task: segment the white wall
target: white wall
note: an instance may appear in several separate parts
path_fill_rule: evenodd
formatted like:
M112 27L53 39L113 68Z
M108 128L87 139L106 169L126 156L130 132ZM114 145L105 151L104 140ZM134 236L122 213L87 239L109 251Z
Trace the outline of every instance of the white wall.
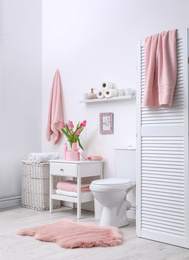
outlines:
M82 97L83 93L89 92L91 87L100 88L101 82L105 80L112 81L117 88L136 87L137 83L137 56L139 39L152 34L177 28L184 28L189 27L189 20L188 16L189 4L189 0L140 0L89 0L43 0L43 31L42 78L43 82L42 87L42 151L57 151L63 154L63 144L66 140L65 136L56 147L52 142L47 142L45 135L47 120L50 91L53 77L56 69L59 68L62 81L63 101L65 120L73 120L75 124L79 121L87 119L87 127L82 137L84 147L87 154L99 154L103 156L105 161L105 177L110 177L115 175L114 168L114 147L118 146L135 145L136 125L136 105L135 101L125 101L108 103L88 104L80 104L79 101ZM114 112L114 135L101 135L99 132L99 112ZM134 194L132 194L131 199L134 203Z
M26 159L29 152L41 150L41 58L41 33L42 5L41 1L35 0L0 0L0 208L16 205L20 203L21 187L21 160Z
M45 0L43 3L43 70L42 75L43 79L42 100L42 147L43 151L49 151L54 150L58 151L62 154L63 144L66 140L65 136L60 143L56 146L52 142L47 142L45 135L47 121L48 107L51 85L55 70L59 68L62 80L63 98L65 121L72 120L76 123L85 119L87 120L87 128L83 137L84 146L87 154L101 154L104 158L106 162L105 171L105 176L113 176L113 148L117 146L131 144L135 145L135 101L126 101L110 103L92 104L80 104L79 101L82 97L83 93L89 92L91 87L100 88L101 82L107 80L114 82L117 88L136 87L137 77L136 79L137 54L138 50L137 45L139 39L151 34L171 29L185 27L189 26L188 12L189 2L186 0L163 0L165 1L154 0L150 1L146 0L139 1L135 0L131 1L127 0L94 0L90 1L84 0ZM99 132L99 112L113 112L115 118L114 131L114 135L101 135Z
M62 154L63 144L66 140L65 136L59 145L54 146L53 142L48 143L45 138L45 132L47 120L49 96L52 81L55 70L59 68L62 80L63 98L65 121L69 120L73 120L75 124L79 121L87 119L87 128L82 136L84 149L88 155L93 154L99 154L103 156L105 160L105 176L114 176L113 163L114 147L122 145L135 144L135 101L94 104L80 104L79 101L82 97L84 92L89 92L91 87L100 88L102 81L107 80L114 82L117 88L125 88L129 86L136 87L136 77L130 78L126 65L130 50L126 48L127 36L123 19L120 15L116 16L116 7L118 12L121 6L117 6L116 2L108 1L52 1L43 1L43 8L43 104L42 108L43 116L42 149L46 151L53 150L57 150ZM114 135L101 135L99 132L99 112L114 112ZM135 75L136 61L135 57L130 63ZM136 57L136 50L133 56Z

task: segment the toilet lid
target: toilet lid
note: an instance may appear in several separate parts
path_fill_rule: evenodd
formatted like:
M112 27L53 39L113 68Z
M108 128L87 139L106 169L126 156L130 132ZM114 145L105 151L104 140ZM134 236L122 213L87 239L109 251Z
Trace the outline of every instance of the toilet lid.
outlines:
M132 185L132 181L129 179L110 178L105 178L107 179L101 179L92 181L91 185L89 186L99 188L101 187L102 189L102 185L105 189L108 188L126 188Z

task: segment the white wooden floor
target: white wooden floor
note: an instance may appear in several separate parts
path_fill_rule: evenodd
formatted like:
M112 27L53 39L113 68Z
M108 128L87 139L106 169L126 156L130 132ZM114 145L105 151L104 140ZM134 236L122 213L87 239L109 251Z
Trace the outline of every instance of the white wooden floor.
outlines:
M38 260L94 260L100 259L107 260L185 260L189 260L189 250L181 248L144 239L137 238L135 231L135 222L131 219L129 226L122 228L121 229L124 238L124 242L121 246L104 248L102 247L67 249L62 248L57 244L38 241L32 237L16 236L16 231L22 228L32 227L37 225L41 225L54 222L62 218L68 218L76 220L76 210L64 207L57 211L52 213L45 211L42 212L19 207L4 210L0 210L0 260L29 260L33 259ZM82 219L78 221L95 221L93 213L86 211L82 211Z

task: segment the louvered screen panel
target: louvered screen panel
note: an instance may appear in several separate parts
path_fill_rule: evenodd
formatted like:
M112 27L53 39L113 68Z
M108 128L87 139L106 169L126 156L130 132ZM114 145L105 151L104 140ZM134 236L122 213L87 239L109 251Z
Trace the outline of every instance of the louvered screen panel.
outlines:
M141 107L144 94L145 84L145 50L143 42L141 42L140 49L140 69L139 73L140 81L140 86L138 90L137 111L137 182L137 236L142 237L189 248L189 209L188 205L189 201L188 153L188 65L186 64L188 48L186 44L187 34L185 32L177 33L177 79L172 106L168 107L148 108L150 107Z
M142 212L141 210L142 217L141 226L144 231L145 229L159 231L167 234L167 233L184 237L185 236L184 191L184 141L183 137L142 137L142 158L141 173L142 177L141 180L142 192L141 196L142 200Z
M146 107L140 108L142 109L141 114L141 123L142 125L146 125L173 124L182 124L184 119L183 111L184 89L183 91L184 86L183 75L184 75L183 70L183 39L181 38L177 40L177 71L178 69L177 77L177 81L174 94L173 102L171 107L150 108ZM145 86L145 51L144 46L142 46L141 51L141 97L141 101L143 98Z

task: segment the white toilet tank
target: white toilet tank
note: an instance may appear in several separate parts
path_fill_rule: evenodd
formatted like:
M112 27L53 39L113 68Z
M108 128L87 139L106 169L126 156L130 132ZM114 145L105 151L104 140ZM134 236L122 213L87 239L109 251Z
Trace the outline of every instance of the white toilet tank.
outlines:
M128 147L130 148L115 148L115 157L114 155L115 161L115 166L116 176L117 178L130 179L134 182L136 182L136 149L132 148Z

